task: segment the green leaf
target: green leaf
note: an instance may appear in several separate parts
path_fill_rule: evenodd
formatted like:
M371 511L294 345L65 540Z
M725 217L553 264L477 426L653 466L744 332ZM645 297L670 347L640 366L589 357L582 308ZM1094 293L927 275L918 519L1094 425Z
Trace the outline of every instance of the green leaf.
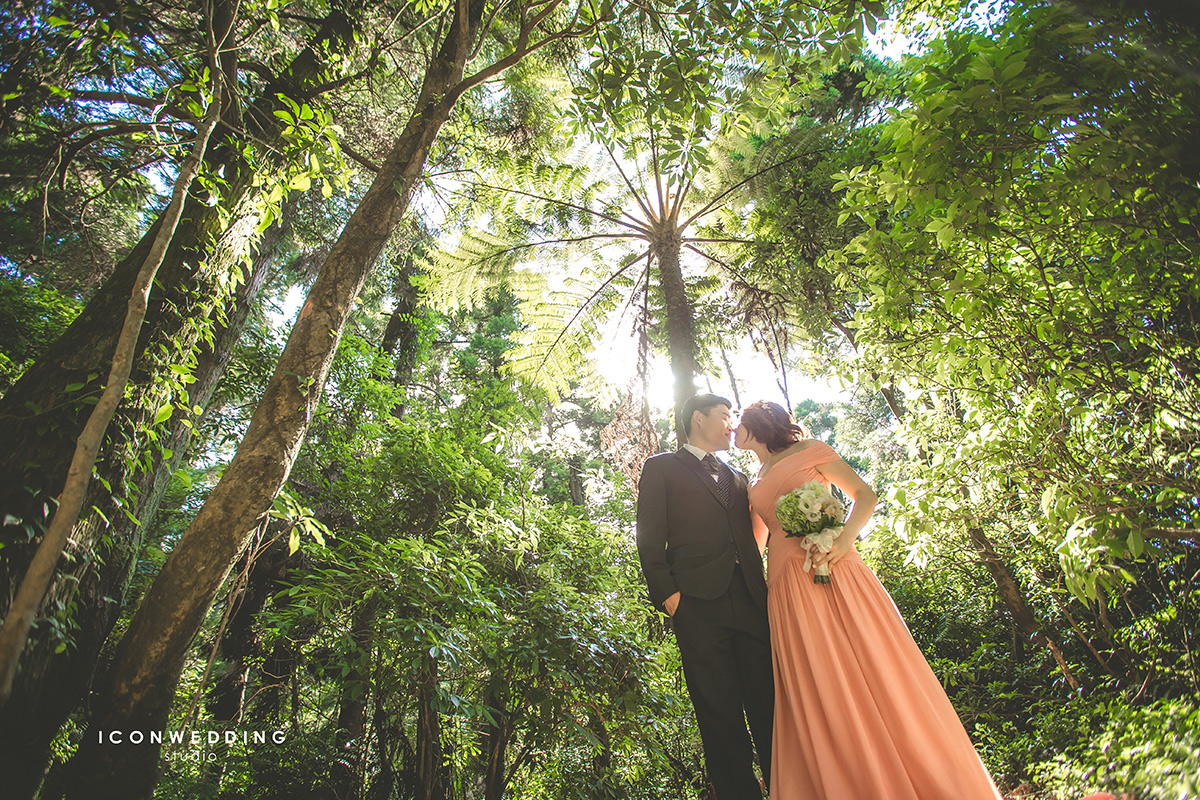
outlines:
M1016 61L1005 66L1001 73L1001 77L1002 81L1007 81L1019 74L1025 69L1025 61Z
M171 418L173 411L173 406L170 404L165 404L159 408L155 416L154 424L160 424Z
M1145 549L1145 543L1144 538L1140 531L1132 530L1127 538L1128 549L1135 559L1140 558Z

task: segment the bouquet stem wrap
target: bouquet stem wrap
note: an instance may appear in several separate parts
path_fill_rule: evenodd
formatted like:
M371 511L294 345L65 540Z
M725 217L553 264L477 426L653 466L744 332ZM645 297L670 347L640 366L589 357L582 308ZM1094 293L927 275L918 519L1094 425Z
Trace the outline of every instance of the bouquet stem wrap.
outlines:
M812 564L812 555L814 550L826 553L831 551L834 539L840 534L841 528L827 528L816 534L804 535L802 544L808 549L803 567L805 572L809 571ZM829 566L825 563L815 567L814 576L814 583L827 585L831 583Z

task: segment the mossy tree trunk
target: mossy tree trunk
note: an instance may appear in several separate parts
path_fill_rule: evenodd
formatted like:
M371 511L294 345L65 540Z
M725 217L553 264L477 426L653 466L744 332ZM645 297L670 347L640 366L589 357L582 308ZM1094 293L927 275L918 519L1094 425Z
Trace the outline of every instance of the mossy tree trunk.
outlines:
M462 93L517 63L534 49L573 33L548 34L534 45L529 36L560 5L558 0L523 10L521 31L511 54L464 81L464 74L484 8L482 0L458 0L440 48L427 67L415 110L320 270L236 454L146 594L118 648L112 671L97 697L96 712L70 767L68 798L142 798L151 796L157 781L160 746L120 747L98 744L98 730L163 730L187 653L223 581L287 479L318 401L341 335L363 282L407 209L411 194L421 178L430 149Z
M101 651L118 616L141 539L139 527L125 516L112 495L123 496L122 485L138 480L133 466L145 446L144 433L158 406L155 384L177 355L191 350L211 327L210 312L218 305L231 303L227 295L257 223L252 172L242 160L239 147L216 143L205 162L210 173L224 167L228 183L222 198L233 222L222 222L222 210L208 205L206 189L194 184L150 296L130 378L131 389L111 423L95 470L108 484L93 479L66 556L61 561L43 607L49 613L68 617L73 630L66 650L57 652L61 640L50 624L33 630L9 701L0 710L0 770L11 798L33 797L43 777L52 739L87 691ZM60 492L77 438L92 406L82 401L99 383L88 376L107 374L124 316L125 302L160 226L156 221L45 355L29 368L0 401L0 449L7 455L0 462L0 555L0 612L5 612L37 546L51 500ZM224 124L246 125L268 143L281 133L271 112L278 102L275 92L295 93L320 81L325 69L318 54L327 42L353 35L344 14L332 14L314 37L314 44L295 58L288 73L242 114L235 105L226 106ZM157 483L162 479L144 474L135 515L144 522L158 502L144 482ZM220 345L213 351L200 353L200 367L216 384L225 356ZM203 389L202 372L190 392ZM82 390L66 391L74 383L86 383ZM243 295L255 287L242 284Z

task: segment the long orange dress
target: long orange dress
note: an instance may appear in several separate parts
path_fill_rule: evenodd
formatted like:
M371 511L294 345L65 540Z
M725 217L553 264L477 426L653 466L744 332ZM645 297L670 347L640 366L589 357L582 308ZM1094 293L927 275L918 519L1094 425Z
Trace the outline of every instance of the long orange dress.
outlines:
M780 496L814 479L829 484L816 467L840 458L827 444L818 442L779 461L748 490L752 509L769 526L768 601L776 694L770 799L779 800L999 800L999 794L940 683L917 646L888 593L854 550L831 568L831 585L814 584L812 572L804 572L805 550L798 539L786 537L775 515L775 503Z

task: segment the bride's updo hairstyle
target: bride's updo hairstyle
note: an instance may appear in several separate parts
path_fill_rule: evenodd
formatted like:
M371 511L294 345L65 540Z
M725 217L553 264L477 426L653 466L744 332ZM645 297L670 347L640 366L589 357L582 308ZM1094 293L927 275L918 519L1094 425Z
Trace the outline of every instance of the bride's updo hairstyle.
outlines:
M789 412L778 404L767 401L758 401L746 408L741 414L740 421L755 438L766 446L769 452L779 452L800 440L808 437L808 432L796 422Z

